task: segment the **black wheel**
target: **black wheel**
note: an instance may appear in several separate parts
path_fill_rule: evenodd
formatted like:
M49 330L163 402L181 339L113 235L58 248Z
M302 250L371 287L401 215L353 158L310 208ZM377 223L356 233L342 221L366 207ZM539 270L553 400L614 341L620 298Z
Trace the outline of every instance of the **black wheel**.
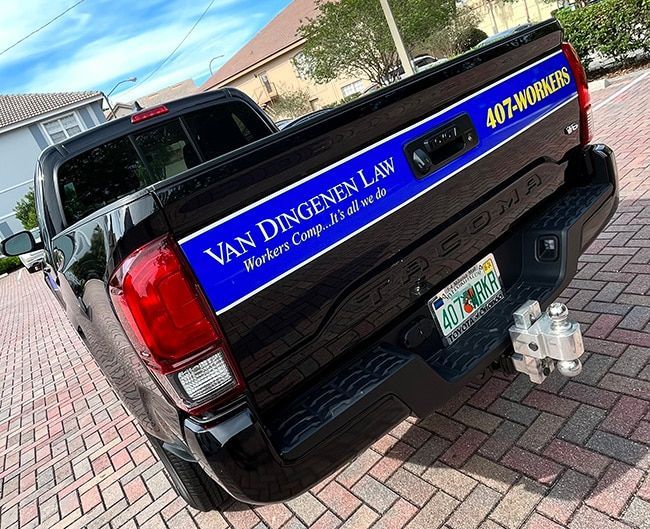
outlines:
M205 473L198 463L187 461L164 449L161 441L151 435L147 434L149 440L159 458L170 476L173 485L178 494L192 507L200 511L209 511L218 510L228 497L227 493Z

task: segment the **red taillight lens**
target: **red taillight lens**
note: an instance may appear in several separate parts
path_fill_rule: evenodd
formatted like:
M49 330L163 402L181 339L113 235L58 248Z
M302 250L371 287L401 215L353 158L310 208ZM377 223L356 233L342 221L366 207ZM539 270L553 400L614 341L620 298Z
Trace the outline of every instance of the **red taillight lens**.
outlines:
M579 104L580 108L580 137L581 143L584 147L590 142L593 136L593 129L591 103L591 98L588 87L586 72L575 50L571 44L565 42L562 45L562 49L570 67L577 86Z
M167 238L160 238L134 252L121 264L110 281L111 298L120 318L132 334L131 339L146 363L158 372L165 374L180 370L189 363L195 363L223 345L224 339L215 318L195 286L176 252L175 244Z
M134 114L131 117L131 123L138 123L145 120L150 119L157 116L168 113L168 109L164 104L159 106L153 107Z

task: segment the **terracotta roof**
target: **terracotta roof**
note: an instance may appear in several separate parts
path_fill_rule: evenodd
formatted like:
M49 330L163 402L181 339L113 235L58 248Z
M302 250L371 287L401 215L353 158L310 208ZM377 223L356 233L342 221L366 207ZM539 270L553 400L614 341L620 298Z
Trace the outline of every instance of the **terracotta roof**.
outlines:
M298 28L309 18L314 18L318 9L319 0L293 0L290 4L266 25L243 47L211 77L199 89L204 91L219 85L225 81L267 58L301 40L297 33Z
M79 92L43 93L11 94L0 94L0 128L32 118L58 109L75 103L100 96L102 92L94 91Z

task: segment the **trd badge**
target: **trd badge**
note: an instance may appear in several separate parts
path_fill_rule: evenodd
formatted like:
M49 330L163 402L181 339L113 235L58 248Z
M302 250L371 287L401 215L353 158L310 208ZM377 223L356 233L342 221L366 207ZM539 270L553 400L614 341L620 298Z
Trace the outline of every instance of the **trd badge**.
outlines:
M564 132L566 135L570 135L571 134L578 130L578 124L575 122L574 122L565 127Z

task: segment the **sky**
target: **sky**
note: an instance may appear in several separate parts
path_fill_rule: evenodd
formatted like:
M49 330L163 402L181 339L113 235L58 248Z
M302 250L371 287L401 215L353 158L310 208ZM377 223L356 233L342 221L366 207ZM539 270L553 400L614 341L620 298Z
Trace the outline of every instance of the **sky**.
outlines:
M200 84L209 76L209 63L213 57L224 55L212 62L214 72L288 4L290 0L216 0L205 16L172 58L149 79L144 80L176 47L209 4L211 0L85 0L52 24L0 56L0 93L14 93L100 90L107 93L121 80L134 76L138 78L137 83L124 83L111 95L111 102L127 102L189 78ZM58 15L79 0L0 0L0 52Z

